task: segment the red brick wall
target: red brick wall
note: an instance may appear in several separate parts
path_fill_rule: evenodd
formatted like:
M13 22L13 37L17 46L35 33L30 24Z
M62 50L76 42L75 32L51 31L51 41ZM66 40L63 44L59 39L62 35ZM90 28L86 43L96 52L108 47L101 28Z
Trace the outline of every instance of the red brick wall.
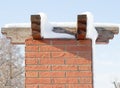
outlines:
M29 39L27 40L26 41L26 57L25 64L26 64L25 68L26 72L25 75L26 77L25 82L26 88L93 88L93 79L92 74L93 76L92 69L92 44L91 40L79 40L81 41L73 40L57 40L53 39L43 40L35 40Z

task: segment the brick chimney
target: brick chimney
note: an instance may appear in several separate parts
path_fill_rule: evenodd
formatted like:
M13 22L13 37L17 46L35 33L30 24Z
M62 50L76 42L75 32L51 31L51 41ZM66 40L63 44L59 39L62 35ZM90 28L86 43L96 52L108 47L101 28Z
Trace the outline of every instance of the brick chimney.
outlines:
M26 47L25 49L26 55L25 53L26 59L25 64L26 64L25 68L26 72L26 81L25 79L26 88L93 88L93 78L92 59L92 44L91 40L80 40L78 41L74 39L65 39L67 40L62 39L56 40L58 39L39 40L27 39L25 43Z
M105 25L98 24L94 24L89 21L89 16L85 14L79 15L78 14L77 22L75 23L56 23L47 23L45 24L50 24L54 27L52 27L52 31L56 33L57 37L52 34L49 33L46 35L50 34L50 37L48 37L44 34L43 36L43 28L48 31L48 27L44 28L46 25L42 23L43 18L43 14L41 15L31 15L31 26L27 26L24 24L19 24L9 25L2 27L2 33L11 38L11 42L14 44L18 44L24 43L25 45L25 88L93 88L94 86L93 77L94 79L93 66L93 43L108 43L110 38L111 39L112 39L114 35L118 33L119 29L120 28L116 25L113 26L104 24ZM92 28L94 28L98 35L94 41L93 40L93 39L89 37L89 35L93 35L92 32L93 34ZM64 34L61 36L57 36L61 33L63 33ZM68 34L67 35L67 37L63 35ZM73 25L72 27L70 26ZM68 37L69 34L69 39Z

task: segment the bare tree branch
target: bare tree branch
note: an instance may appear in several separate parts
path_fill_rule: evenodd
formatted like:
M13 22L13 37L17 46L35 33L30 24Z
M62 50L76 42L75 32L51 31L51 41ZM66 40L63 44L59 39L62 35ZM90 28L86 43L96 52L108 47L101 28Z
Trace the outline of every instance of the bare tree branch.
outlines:
M22 66L24 59L24 58L22 55L21 57L20 50L18 47L11 44L10 43L9 39L8 41L7 38L3 37L2 39L0 36L0 74L1 72L0 76L1 74L0 79L0 88L24 88L24 80L23 82L24 78L24 67Z

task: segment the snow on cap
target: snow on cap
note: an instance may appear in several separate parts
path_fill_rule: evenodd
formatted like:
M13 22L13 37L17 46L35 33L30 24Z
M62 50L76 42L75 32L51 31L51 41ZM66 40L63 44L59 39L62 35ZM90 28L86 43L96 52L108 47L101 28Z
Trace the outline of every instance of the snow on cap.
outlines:
M10 23L12 24L7 24L2 27L7 28L8 28L19 27L17 28L21 27L19 28L24 27L31 27L30 23Z
M44 13L39 13L36 15L40 15L41 19L40 18L41 26L41 36L44 37L45 33L46 28L47 29L51 29L51 26L47 26L49 25L47 18L47 15Z

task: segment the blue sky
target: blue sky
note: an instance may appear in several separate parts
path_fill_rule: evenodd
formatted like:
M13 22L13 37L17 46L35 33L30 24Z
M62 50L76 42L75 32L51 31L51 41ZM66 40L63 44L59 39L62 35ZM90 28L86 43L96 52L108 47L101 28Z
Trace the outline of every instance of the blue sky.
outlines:
M120 0L2 0L0 3L0 27L1 27L6 24L11 23L21 23L30 22L30 15L40 12L43 12L47 14L48 16L49 21L56 21L60 22L69 21L76 21L77 15L80 13L88 11L92 13L94 16L94 21L96 22L115 23L120 23ZM95 88L114 88L112 82L114 80L120 80L120 69L119 71L120 64L119 66L120 58L120 45L119 47L120 39L120 35L116 36L115 36L114 40L110 41L110 43L106 45L96 45L94 61L95 77Z

